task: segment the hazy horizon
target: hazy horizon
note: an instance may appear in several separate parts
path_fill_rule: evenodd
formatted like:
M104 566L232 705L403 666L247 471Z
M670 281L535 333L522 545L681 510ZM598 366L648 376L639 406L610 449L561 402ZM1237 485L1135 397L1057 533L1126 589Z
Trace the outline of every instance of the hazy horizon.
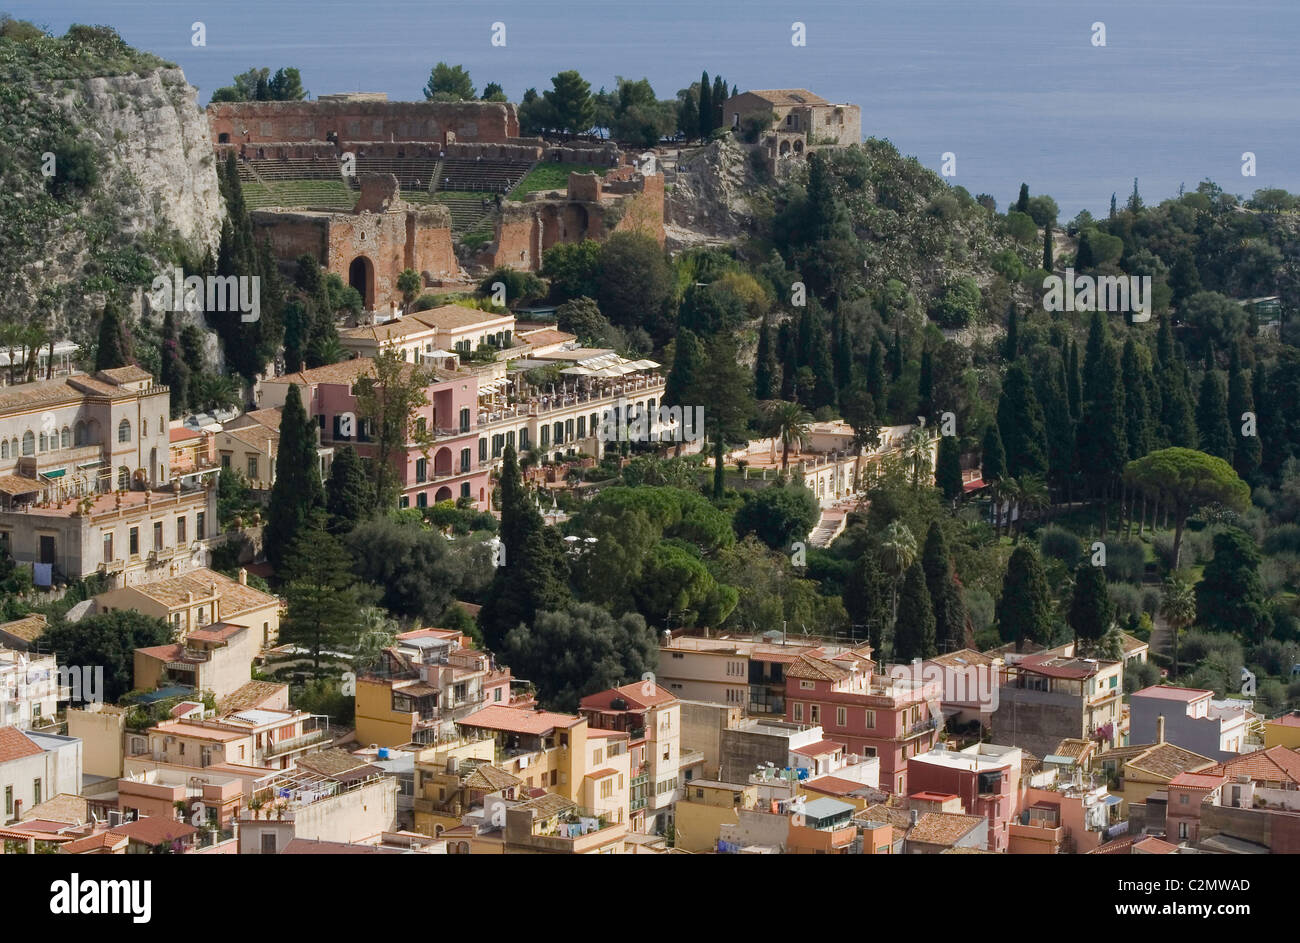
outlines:
M1293 158L1300 132L1294 101L1300 81L1300 62L1291 48L1300 32L1300 4L1283 0L1153 0L1138 10L1115 0L1097 0L1079 11L1031 0L987 0L979 5L925 0L872 4L833 0L792 5L771 0L722 0L708 5L665 0L653 8L584 1L544 5L513 0L477 5L400 0L362 5L339 0L173 4L161 9L147 0L69 0L57 6L9 0L0 9L61 33L73 22L110 24L131 44L179 64L206 104L213 90L252 66L297 66L311 96L342 91L381 91L393 99L418 99L435 61L464 64L478 89L498 81L512 101L564 69L577 68L595 89L615 87L615 77L649 78L660 98L670 98L706 70L741 88L805 87L831 100L860 104L864 135L889 139L902 151L938 172L945 152L955 153L958 173L947 182L994 196L1003 211L1023 182L1058 201L1063 222L1084 208L1103 215L1114 192L1122 204L1137 176L1145 202L1156 203L1207 178L1243 196L1265 186L1300 191L1300 164ZM1257 157L1258 177L1241 177L1241 154L1249 150ZM791 46L791 22L806 24L807 47ZM507 46L490 45L491 23L506 23ZM191 46L191 23L205 23L207 46ZM1091 24L1105 22L1107 47L1093 47Z

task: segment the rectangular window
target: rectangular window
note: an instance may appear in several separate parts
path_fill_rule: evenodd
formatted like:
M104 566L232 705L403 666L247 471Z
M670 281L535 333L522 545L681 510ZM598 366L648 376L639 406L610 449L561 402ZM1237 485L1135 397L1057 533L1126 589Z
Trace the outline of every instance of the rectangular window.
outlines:
M811 704L809 710L809 723L816 724L820 723L820 705L816 704Z
M103 535L103 562L108 563L114 559L113 552L113 536L111 532Z
M131 556L137 556L139 553L139 531L138 527L132 527L129 531L129 552Z
M480 462L486 462L488 457L488 440L485 438L480 438L479 443L479 458Z
M206 512L197 512L196 517L196 539L201 540L205 539L205 524Z
M33 782L33 805L39 805L42 801L42 781L40 778L36 778Z
M14 807L13 788L11 785L5 787L5 810L6 816L12 816Z
M796 722L802 722L803 718L803 703L795 703L793 706L793 720Z
M248 456L247 461L247 475L250 480L256 480L258 476L258 456Z
M867 729L874 729L876 726L876 713L872 710L865 710L865 725Z
M184 516L176 518L176 538L178 546L183 546L187 540L187 520Z
M424 483L427 479L427 459L421 458L416 460L415 470L417 483Z
M843 727L847 725L847 709L844 707L836 707L836 722L837 726Z
M163 550L163 523L160 521L154 523L153 528L154 550Z

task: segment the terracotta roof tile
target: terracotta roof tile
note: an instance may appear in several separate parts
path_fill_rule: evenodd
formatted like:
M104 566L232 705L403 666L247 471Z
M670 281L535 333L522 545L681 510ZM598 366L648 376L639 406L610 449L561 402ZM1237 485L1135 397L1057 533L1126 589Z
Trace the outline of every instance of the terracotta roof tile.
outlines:
M911 828L907 836L909 841L931 844L951 845L965 836L986 820L981 816L952 813L928 812L920 815L916 825Z
M43 752L42 748L16 727L0 727L0 763L4 763L29 756L37 755Z

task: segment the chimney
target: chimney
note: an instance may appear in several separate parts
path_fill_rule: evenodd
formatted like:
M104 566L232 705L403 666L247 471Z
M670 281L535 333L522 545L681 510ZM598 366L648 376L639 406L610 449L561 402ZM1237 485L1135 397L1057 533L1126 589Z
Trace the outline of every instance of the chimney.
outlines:
M246 569L241 567L238 571L238 580L241 585L247 585L247 580L248 574Z
M1159 715L1157 719L1156 732L1156 741L1161 744L1165 742L1165 719L1164 715Z

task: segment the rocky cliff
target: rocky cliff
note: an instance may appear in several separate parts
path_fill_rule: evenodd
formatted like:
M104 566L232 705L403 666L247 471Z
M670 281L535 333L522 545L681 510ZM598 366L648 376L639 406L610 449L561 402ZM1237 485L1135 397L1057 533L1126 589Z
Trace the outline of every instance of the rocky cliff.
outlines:
M728 137L701 147L682 151L675 164L675 172L668 170L671 187L665 198L665 229L669 248L674 250L699 245L730 242L753 230L754 217L762 214L764 206L770 206L770 197L748 163L746 150Z
M216 251L223 211L206 118L197 103L197 93L177 67L156 66L136 72L106 76L33 76L19 92L12 84L5 93L0 121L0 165L7 193L0 197L0 250L12 274L0 289L0 321L40 326L50 336L90 343L107 291L122 291L138 316L142 288L183 259L201 261L206 253Z

